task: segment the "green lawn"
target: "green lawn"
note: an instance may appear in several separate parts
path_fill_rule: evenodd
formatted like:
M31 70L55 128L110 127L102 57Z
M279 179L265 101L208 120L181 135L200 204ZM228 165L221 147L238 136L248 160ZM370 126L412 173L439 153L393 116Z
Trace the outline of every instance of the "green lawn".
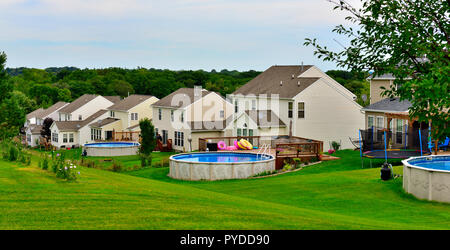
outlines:
M300 171L268 178L209 182L193 182L173 180L167 177L168 168L150 168L120 173L88 168L79 168L82 176L75 182L66 182L55 178L53 174L35 167L38 157L34 156L32 166L28 167L0 160L0 229L450 229L450 205L419 200L403 192L401 178L386 182L380 181L378 168L362 168L358 152L346 150L335 152L342 160L326 162L307 167ZM395 173L401 173L401 167L395 167Z

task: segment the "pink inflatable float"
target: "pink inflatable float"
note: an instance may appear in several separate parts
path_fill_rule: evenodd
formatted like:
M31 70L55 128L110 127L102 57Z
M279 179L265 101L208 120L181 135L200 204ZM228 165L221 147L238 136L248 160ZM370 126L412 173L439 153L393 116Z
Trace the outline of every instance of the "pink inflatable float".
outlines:
M226 150L227 148L227 146L225 142L223 141L219 141L217 145L218 145L218 149L221 150Z

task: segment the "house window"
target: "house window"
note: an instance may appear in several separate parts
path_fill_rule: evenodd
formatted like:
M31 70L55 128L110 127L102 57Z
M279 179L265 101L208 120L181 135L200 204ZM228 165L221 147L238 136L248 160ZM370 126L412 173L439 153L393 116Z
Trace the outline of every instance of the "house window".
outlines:
M162 108L158 109L158 116L159 120L162 120L162 109L160 109Z
M30 144L31 142L31 134L27 134L27 140Z
M368 120L367 127L370 128L374 126L374 117L372 116L368 116Z
M305 118L305 103L303 102L298 102L298 118Z
M114 111L110 111L110 117L115 117L115 112Z
M180 121L183 122L184 122L184 112L181 113Z
M252 100L252 110L256 110L256 100Z
M377 123L376 124L377 128L381 129L384 128L384 118L385 117L377 116L376 121Z
M74 135L75 134L71 133L69 135L69 142L72 143L74 142Z
M184 145L184 134L183 132L179 132L175 131L175 146L178 146L183 147Z
M63 143L67 143L68 139L68 137L66 133L64 133L63 136Z
M91 140L101 140L101 129L91 129Z
M53 142L58 142L58 133L52 133L52 137L51 135L52 138L51 138Z
M235 113L238 113L238 102L236 99L234 103L235 107Z
M78 120L82 120L82 115L79 115L78 118Z
M396 134L396 141L398 144L402 144L403 142L403 120L399 119L397 119Z
M138 113L131 113L131 120L138 120Z
M292 118L293 116L293 102L288 102L288 118Z
M174 110L171 110L171 121L174 122Z
M239 128L237 128L237 136L241 136L242 134L242 130Z
M220 114L219 112L220 118L224 118L224 110L220 110Z

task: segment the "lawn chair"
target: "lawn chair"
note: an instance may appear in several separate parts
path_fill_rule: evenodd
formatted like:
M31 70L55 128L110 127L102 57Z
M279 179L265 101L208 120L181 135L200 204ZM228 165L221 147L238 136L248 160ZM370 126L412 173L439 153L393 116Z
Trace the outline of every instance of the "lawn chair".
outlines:
M446 151L449 146L450 138L448 137L446 137L445 141L443 143L439 143L438 145L438 149L441 149L442 148Z

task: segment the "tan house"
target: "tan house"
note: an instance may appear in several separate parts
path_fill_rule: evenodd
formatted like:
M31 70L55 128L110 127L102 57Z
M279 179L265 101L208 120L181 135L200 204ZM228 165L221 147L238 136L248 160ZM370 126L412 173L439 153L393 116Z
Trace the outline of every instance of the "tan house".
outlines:
M180 151L187 151L198 150L198 138L224 136L226 132L226 128L233 109L232 104L219 94L215 92L206 90L199 87L193 88L181 88L153 104L153 122L156 132L161 135L164 145L170 140L174 149Z
M325 151L329 145L333 141L341 142L342 148L349 148L353 147L348 137L358 136L358 130L364 127L364 114L361 110L361 106L357 102L354 94L313 65L295 65L293 66L273 66L268 69L228 96L234 105L234 124L232 134L236 136L248 134L259 135L287 135L291 131L293 136L308 138L323 141ZM259 122L254 121L259 118Z
M116 118L120 120L120 122L116 123L114 129L116 131L139 131L139 120L145 118L152 119L153 113L152 108L152 104L158 101L158 98L150 95L141 95L133 94L109 107L109 117Z
M429 124L425 123L420 123L413 119L410 119L409 114L409 108L411 107L411 103L407 100L400 101L400 98L394 98L384 97L380 94L384 91L381 87L389 89L393 86L395 78L392 74L385 74L380 76L374 75L368 78L370 82L370 105L360 109L365 112L365 129L372 129L380 138L383 131L391 131L393 136L392 144L405 144L408 138L404 136L410 128L415 129L428 129Z

